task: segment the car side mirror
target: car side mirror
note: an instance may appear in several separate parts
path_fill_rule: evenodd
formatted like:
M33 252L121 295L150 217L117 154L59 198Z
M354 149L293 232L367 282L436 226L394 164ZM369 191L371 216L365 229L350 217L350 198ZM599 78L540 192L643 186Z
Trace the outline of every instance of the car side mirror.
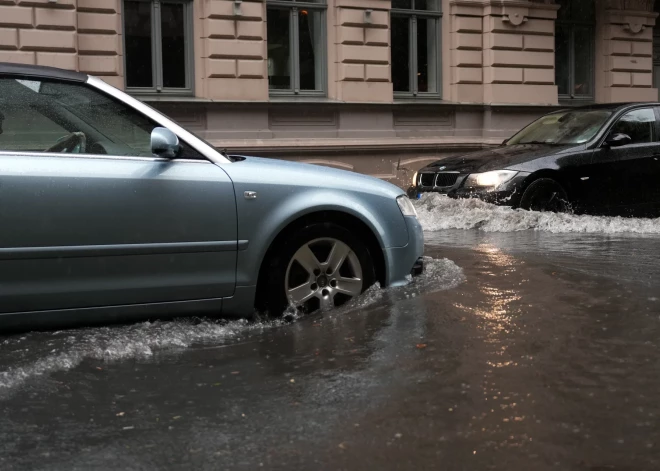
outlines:
M175 158L179 155L181 148L178 137L169 129L162 127L155 127L151 133L151 151L156 156L170 159Z
M631 143L633 141L629 135L622 133L612 133L606 138L605 142L606 146L615 147L626 145Z

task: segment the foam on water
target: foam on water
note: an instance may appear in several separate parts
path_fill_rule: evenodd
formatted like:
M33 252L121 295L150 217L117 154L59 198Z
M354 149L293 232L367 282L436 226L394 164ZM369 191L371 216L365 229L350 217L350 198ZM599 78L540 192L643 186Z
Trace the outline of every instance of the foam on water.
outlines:
M158 350L186 348L194 344L235 338L252 330L261 329L280 324L284 321L251 324L244 320L219 322L182 320L167 322L145 322L133 325L78 329L46 333L34 333L10 337L0 341L0 348L3 352L2 364L5 368L0 369L0 397L6 392L19 386L31 378L73 368L86 359L102 361L113 361L131 358L149 358Z
M295 309L289 309L282 320L249 322L245 320L230 321L188 320L178 320L166 322L144 322L132 325L64 330L55 332L37 332L0 338L0 398L15 391L31 379L74 368L86 360L109 362L134 358L148 359L160 351L174 351L187 348L195 344L214 343L238 339L249 334L284 325L299 318ZM437 260L425 256L426 271L423 275L412 280L407 286L383 290L376 284L345 305L332 311L331 315L339 315L352 311L358 311L383 300L386 293L388 302L418 295L423 292L452 288L463 280L463 271L448 259Z
M453 199L446 196L427 192L415 204L420 221L425 231L438 231L446 229L477 229L489 232L511 232L527 230L545 231L555 233L597 233L614 234L619 233L660 234L660 218L654 219L614 217L579 215L528 211L489 204L477 199Z

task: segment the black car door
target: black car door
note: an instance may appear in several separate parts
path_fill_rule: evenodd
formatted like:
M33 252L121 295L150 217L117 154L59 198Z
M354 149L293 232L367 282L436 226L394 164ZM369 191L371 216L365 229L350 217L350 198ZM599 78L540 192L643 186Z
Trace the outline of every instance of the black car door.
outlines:
M614 147L604 144L594 152L590 175L592 182L591 186L611 212L618 215L637 216L648 214L657 203L659 194L657 189L660 149L658 122L655 109L651 106L628 111L616 121L607 135L622 133L632 138L630 144Z

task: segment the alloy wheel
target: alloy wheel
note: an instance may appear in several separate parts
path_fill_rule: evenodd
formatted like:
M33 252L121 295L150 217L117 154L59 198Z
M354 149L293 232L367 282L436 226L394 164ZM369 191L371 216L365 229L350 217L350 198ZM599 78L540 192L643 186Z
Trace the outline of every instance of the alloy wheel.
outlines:
M306 243L296 251L289 263L286 272L284 289L289 302L304 312L310 312L320 308L324 310L337 306L362 293L364 286L361 264L357 256L346 243L334 238L319 238Z

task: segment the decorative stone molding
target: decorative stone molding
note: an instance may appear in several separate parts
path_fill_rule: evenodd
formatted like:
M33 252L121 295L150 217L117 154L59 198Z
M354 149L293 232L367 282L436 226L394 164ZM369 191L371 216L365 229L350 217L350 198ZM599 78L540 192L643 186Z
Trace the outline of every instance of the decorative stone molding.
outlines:
M637 11L654 12L654 0L606 0L604 1L606 9L626 10L631 11Z
M638 17L626 16L628 17L624 17L624 24L623 26L624 30L631 32L633 34L638 34L642 32L645 28L644 22Z
M519 26L524 23L528 21L529 8L519 7L511 7L505 6L502 12L503 14L502 21L507 22L514 26Z

